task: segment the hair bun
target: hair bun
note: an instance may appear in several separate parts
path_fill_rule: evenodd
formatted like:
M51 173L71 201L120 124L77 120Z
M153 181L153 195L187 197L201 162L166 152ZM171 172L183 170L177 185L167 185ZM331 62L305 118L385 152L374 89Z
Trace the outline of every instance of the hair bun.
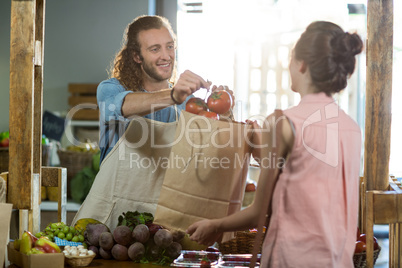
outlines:
M363 44L359 36L355 33L351 34L347 32L344 33L339 35L335 37L331 43L333 49L335 53L335 61L337 62L341 62L348 59L348 58L353 57L361 52L363 47Z

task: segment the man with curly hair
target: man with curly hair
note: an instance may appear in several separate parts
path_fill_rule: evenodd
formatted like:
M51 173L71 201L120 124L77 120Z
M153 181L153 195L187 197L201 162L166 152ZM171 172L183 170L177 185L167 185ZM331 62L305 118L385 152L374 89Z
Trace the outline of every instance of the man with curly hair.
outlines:
M114 65L111 71L112 77L100 83L97 92L97 99L100 110L100 136L101 162L111 150L123 133L130 120L134 116L139 116L163 122L174 122L181 110L185 109L185 103L188 97L201 88L210 88L210 83L198 75L188 70L182 73L175 82L176 64L176 38L171 26L166 18L159 16L139 16L127 27L123 46L114 59Z

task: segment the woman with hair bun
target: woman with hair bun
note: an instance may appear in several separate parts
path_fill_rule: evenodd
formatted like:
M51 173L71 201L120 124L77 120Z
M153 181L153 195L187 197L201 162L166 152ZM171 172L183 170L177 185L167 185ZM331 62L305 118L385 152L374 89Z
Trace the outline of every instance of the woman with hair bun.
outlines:
M267 229L262 250L261 267L353 267L353 257L355 246L358 214L361 135L359 127L336 103L332 96L346 87L348 78L352 75L355 67L355 56L362 51L363 43L358 35L345 32L336 24L324 21L318 21L310 24L297 42L292 52L289 68L291 79L291 89L301 95L301 101L297 106L283 111L283 116L276 118L274 114L268 116L257 139L256 145L262 145L260 149L256 146L255 152L259 157L261 169L256 196L252 205L241 211L221 219L205 220L194 223L187 230L191 239L208 246L218 240L223 232L256 228L265 203L269 203L269 225ZM274 154L282 160L279 176L272 176L273 168L263 164L273 162L266 160ZM281 129L275 130L279 119L282 123ZM254 121L254 127L259 128Z

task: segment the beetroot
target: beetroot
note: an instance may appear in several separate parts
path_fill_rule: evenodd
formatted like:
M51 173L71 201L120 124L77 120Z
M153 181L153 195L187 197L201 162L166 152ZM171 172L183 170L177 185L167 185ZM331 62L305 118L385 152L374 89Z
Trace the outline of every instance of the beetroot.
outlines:
M138 242L142 243L146 243L148 240L150 236L149 229L145 224L140 224L136 226L133 231L132 234L133 239L134 239Z
M127 247L124 246L119 244L115 244L112 249L111 251L112 255L116 260L123 261L128 260L128 251Z
M166 229L161 229L157 231L154 236L154 240L155 244L161 248L167 248L173 241L173 237L170 231Z
M175 259L180 256L182 248L181 244L177 242L172 242L166 249L165 254L173 259Z
M109 232L104 232L100 235L99 240L99 246L103 248L105 250L111 250L114 244L114 242L113 235Z
M135 242L135 243L131 245L128 249L128 255L131 260L136 261L140 260L144 255L145 253L145 248L143 244L139 242Z
M116 228L113 232L113 237L116 242L116 243L121 245L126 246L132 243L132 233L129 227L127 226L122 226L124 225L116 227Z

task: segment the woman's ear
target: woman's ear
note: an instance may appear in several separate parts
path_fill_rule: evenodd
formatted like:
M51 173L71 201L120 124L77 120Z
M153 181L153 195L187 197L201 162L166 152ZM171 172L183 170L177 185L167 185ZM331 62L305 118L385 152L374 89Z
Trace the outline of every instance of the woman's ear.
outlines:
M306 65L305 61L301 61L300 67L299 70L303 75L306 71L307 69L307 63Z

